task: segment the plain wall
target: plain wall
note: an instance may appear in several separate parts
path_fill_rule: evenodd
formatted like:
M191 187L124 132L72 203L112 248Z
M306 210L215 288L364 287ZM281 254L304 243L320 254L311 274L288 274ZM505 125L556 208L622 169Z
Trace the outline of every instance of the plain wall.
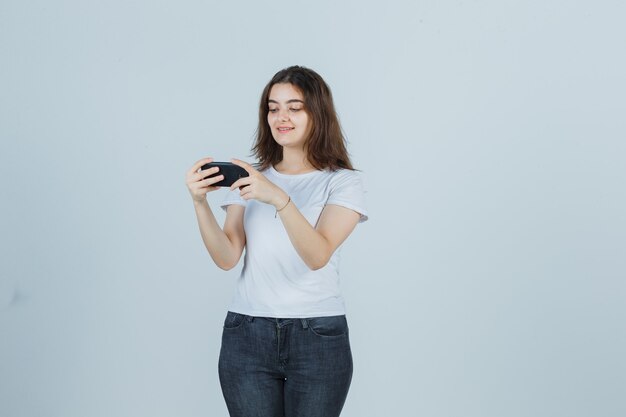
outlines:
M370 220L358 226L343 248L341 272L355 366L353 381L342 416L515 417L626 416L626 111L625 3L617 1L434 1L378 2L42 1L0 1L0 173L3 180L0 210L0 415L4 417L227 416L216 372L223 320L242 264L227 273L214 266L200 238L192 202L184 183L186 171L201 157L250 159L261 90L276 71L296 63L318 71L330 85L354 162L367 179ZM221 221L222 190L207 197Z

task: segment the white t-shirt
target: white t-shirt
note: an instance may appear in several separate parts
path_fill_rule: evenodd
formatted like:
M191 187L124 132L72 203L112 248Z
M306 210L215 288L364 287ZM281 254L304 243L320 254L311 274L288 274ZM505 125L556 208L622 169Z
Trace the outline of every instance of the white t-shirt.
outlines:
M245 206L244 227L246 235L246 245L243 268L237 282L236 291L229 309L234 312L255 316L290 318L320 317L345 314L344 300L340 292L338 269L341 245L332 255L327 265L314 271L307 266L295 250L279 216L275 217L276 210L273 206L254 200L245 200L240 197L239 189L228 192L221 206L225 211L230 203ZM353 210L361 214L360 223L368 219L365 201L365 191L361 174L357 171L342 169L333 172L328 170L292 175L282 174L271 167L261 173L286 192L299 210L311 225L315 226L325 204L339 205Z

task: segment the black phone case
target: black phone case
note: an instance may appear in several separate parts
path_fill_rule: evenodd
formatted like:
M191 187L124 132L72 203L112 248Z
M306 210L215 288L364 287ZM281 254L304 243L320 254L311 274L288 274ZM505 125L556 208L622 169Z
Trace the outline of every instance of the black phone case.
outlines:
M214 186L229 187L240 178L249 176L248 172L244 169L239 166L229 162L213 162L202 165L201 170L205 170L216 166L219 167L219 171L215 174L204 177L204 179L220 175L224 175L224 179L212 185Z

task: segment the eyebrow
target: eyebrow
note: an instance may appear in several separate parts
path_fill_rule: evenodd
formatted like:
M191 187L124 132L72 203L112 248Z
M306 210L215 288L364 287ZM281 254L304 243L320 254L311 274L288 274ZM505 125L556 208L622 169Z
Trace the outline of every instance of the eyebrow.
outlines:
M286 104L287 103L297 102L304 103L304 101L297 99L289 99L291 100L287 100ZM269 98L268 103L272 103L279 104L277 101L270 99Z

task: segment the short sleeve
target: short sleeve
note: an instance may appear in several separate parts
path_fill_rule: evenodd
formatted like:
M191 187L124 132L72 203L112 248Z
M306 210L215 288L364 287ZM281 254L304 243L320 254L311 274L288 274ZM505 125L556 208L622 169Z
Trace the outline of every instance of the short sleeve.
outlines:
M363 222L369 219L366 204L366 190L363 177L360 172L345 169L337 172L331 180L329 196L325 204L330 204L337 205L348 208L357 212L361 215L359 222Z
M240 189L235 189L233 190L229 190L224 198L221 204L221 208L225 211L227 211L227 207L232 204L236 204L245 207L247 206L247 201L243 199L240 195Z

